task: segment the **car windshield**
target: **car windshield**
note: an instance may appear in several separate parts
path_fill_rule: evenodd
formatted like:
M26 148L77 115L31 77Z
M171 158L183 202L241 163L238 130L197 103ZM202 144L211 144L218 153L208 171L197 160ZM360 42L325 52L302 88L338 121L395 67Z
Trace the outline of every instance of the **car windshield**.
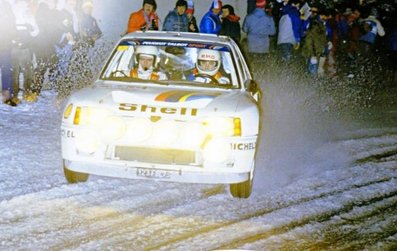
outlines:
M222 88L238 88L239 84L232 58L231 48L226 45L210 43L196 42L186 42L163 40L123 40L118 44L106 66L102 72L101 79L106 80L121 81L125 83L139 81L170 85L187 85L208 86Z

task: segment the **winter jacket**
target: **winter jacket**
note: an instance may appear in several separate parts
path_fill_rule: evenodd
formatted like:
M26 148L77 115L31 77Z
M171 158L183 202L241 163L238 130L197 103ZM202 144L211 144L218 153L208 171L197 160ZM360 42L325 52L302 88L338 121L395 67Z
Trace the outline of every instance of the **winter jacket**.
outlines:
M33 38L37 37L39 33L39 29L35 18L30 10L28 5L23 2L16 2L13 8L14 13L15 17L16 27L16 32L15 43L23 47L27 48L31 48L33 44Z
M317 21L313 21L310 26L303 42L302 51L303 56L308 57L319 57L323 55L324 49L327 46L326 28L323 24Z
M386 35L383 27L379 21L374 16L370 16L362 21L364 22L364 25L368 27L368 31L359 38L360 41L362 41L366 42L370 44L374 44L377 35L382 36Z
M10 51L11 49L12 44L12 40L15 39L16 34L15 17L13 13L12 9L8 2L5 0L0 0L0 32L1 36L0 47L0 52L3 51Z
M178 14L176 9L173 9L175 10L169 12L165 19L163 26L163 30L166 31L173 31L184 32L188 32L188 26L189 22L187 17L186 14L180 15Z
M199 33L199 31L200 33L199 28L197 24L195 16L192 16L188 23L188 31L191 32ZM194 29L190 29L192 28L189 26L193 25Z
M48 57L52 56L55 52L55 46L61 39L62 35L65 31L65 27L62 23L61 14L59 10L55 9L50 9L46 3L42 2L40 4L36 14L36 18L37 24L39 28L39 33L35 41L35 52L37 57ZM52 22L48 22L49 19Z
M278 44L287 43L293 44L300 43L301 41L301 36L302 22L300 18L300 14L298 10L294 7L290 5L285 5L282 9L282 17L280 18L279 25L278 39L277 42Z
M221 27L221 22L219 16L214 14L212 11L212 5L210 9L205 15L204 15L200 23L200 32L203 33L215 34L219 34Z
M140 30L158 30L158 17L156 13L152 12L149 17L147 17L143 9L140 9L140 10L131 14L129 18L127 30L127 33L129 33Z
M243 30L246 34L247 32L248 50L251 53L269 53L269 36L276 34L275 24L273 18L267 14L266 14L264 10L260 8L256 8L253 12L246 17L243 24Z
M231 14L224 18L222 20L222 24L221 26L220 35L225 35L230 37L238 43L239 43L241 36L241 31L240 22L239 24L240 17L236 15L231 15Z
M81 33L83 41L85 41L88 45L92 46L94 45L96 40L103 34L98 26L96 19L91 15L85 14L83 12L81 22Z

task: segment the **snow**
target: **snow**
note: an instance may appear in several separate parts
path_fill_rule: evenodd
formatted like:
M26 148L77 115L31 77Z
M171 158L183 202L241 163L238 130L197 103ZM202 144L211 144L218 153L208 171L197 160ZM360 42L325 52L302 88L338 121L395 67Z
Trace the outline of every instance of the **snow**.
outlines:
M37 103L23 103L16 107L0 105L0 192L0 250L78 250L203 250L226 249L272 250L291 249L388 249L395 247L397 219L397 167L397 127L389 121L396 121L393 110L385 110L368 121L346 125L347 121L335 121L329 109L324 113L323 107L330 105L327 100L316 106L301 106L316 95L315 90L296 89L277 85L267 86L265 126L259 150L253 195L248 199L232 199L226 186L203 185L120 179L93 176L85 183L69 185L64 178L60 150L60 124L64 101L51 90L45 90ZM378 119L389 116L387 125Z

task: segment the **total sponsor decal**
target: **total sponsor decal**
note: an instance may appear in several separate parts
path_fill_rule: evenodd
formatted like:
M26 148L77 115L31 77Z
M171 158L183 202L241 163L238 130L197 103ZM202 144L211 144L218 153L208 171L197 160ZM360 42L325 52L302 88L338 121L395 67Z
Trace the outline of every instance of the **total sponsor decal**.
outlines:
M211 100L220 95L220 93L199 93L187 91L170 91L159 94L155 99L155 101L170 102L175 102L173 103L180 102L186 102L195 100L206 99L210 99Z

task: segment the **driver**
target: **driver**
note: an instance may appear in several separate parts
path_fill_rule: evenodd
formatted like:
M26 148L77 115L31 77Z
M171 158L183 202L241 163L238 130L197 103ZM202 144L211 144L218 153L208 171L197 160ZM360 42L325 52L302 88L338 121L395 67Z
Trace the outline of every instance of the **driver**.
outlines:
M218 83L223 84L229 84L230 82L229 78L223 76L219 70L221 66L221 56L219 51L215 50L206 49L202 49L198 52L196 64L196 68L192 72L187 78L189 80L201 82L206 83L215 82L211 79L215 79Z
M131 69L130 73L130 77L142 79L147 80L166 80L167 78L165 73L159 71L155 71L160 61L160 54L158 48L154 46L137 46L134 57L135 65L138 65L138 68Z

